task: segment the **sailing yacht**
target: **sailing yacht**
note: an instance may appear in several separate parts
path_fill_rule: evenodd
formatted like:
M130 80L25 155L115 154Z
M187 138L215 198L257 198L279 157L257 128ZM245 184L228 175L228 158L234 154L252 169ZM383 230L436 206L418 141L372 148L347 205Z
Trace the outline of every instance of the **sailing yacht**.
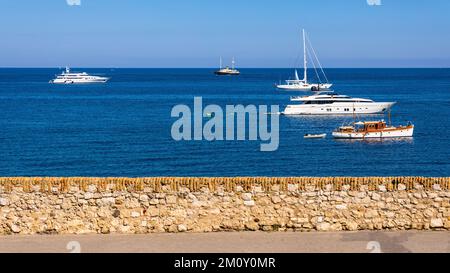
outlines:
M313 91L328 90L332 85L328 81L326 76L314 50L310 44L309 44L322 73L327 83L320 82L320 78L316 68L314 60L312 60L312 64L314 65L314 69L318 78L319 83L308 83L307 65L308 61L307 62L307 57L306 34L304 28L303 30L303 54L304 74L303 79L299 78L297 70L296 69L294 74L295 78L294 80L286 80L284 84L279 84L275 86L279 89L290 91Z
M299 96L291 97L291 101L297 102L301 102L303 103L287 105L283 113L285 115L337 115L360 114L380 114L389 110L396 102L374 102L373 100L362 98L355 98L345 95L340 95L332 91L321 91L309 96Z
M227 65L225 68L222 68L222 58L220 58L220 66L219 70L215 71L214 73L217 75L240 75L240 70L239 72L236 68L235 70L235 61L233 56L232 62L232 66L230 69Z
M85 72L77 72L75 73L71 72L69 67L66 67L65 71L63 72L59 75L57 75L55 79L51 80L50 79L50 83L59 84L73 84L94 83L104 83L106 82L110 79L106 77L94 76L90 75Z

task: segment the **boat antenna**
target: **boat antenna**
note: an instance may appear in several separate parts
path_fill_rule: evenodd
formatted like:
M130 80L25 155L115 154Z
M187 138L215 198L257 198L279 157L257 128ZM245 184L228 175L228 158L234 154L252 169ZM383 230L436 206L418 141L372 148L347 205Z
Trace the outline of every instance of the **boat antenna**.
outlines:
M220 55L220 69L222 69L222 57Z

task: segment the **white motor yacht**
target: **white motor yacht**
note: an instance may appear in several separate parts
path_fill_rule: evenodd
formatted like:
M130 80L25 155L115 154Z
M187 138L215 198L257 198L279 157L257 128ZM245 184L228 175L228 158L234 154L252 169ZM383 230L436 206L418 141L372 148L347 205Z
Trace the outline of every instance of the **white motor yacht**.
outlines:
M97 76L90 75L85 72L75 72L75 73L70 71L70 68L66 67L65 71L60 74L56 76L56 78L50 81L50 83L59 84L75 84L96 83L103 83L107 82L110 78Z
M285 115L321 115L362 114L380 114L389 110L396 102L374 102L373 100L362 98L355 98L345 95L340 95L332 91L321 91L313 95L305 96L299 96L291 97L291 101L296 102L302 102L298 104L287 105L283 113Z

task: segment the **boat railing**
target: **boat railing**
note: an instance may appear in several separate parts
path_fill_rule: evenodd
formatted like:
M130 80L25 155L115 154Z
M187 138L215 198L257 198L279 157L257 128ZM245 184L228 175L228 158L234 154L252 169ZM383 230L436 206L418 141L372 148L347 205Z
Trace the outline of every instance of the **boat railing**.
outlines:
M310 96L291 96L290 99L292 101L297 100L301 100L301 99L309 97Z
M304 80L286 80L287 83L298 83L296 84L304 83Z

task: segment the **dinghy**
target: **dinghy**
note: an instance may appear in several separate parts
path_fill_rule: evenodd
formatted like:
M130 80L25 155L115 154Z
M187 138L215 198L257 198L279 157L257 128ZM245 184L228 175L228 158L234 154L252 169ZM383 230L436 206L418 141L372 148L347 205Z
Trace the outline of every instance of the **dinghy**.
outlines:
M304 137L306 139L323 138L325 138L327 134L325 133L323 134L305 134Z

